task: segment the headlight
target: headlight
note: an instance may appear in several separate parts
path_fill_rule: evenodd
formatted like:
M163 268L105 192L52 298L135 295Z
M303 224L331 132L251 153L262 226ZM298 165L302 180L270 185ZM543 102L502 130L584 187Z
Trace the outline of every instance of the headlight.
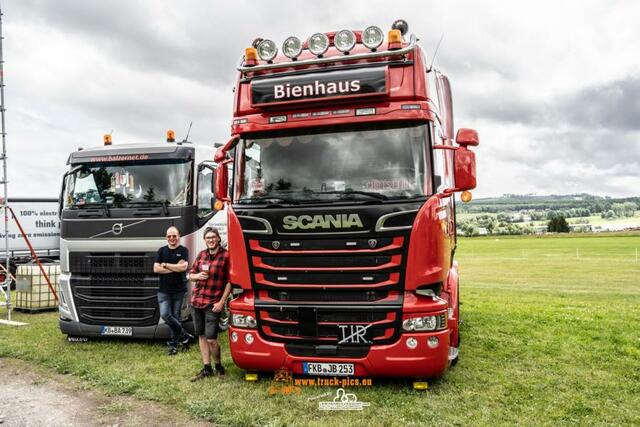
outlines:
M325 34L321 33L316 33L311 36L307 41L308 48L310 52L317 56L321 55L326 52L329 46L329 39Z
M232 316L232 322L233 326L241 328L256 328L257 323L254 317L250 315L234 314Z
M402 326L405 331L430 331L441 330L446 329L447 325L447 317L445 313L442 314L411 318L404 320Z
M297 58L300 54L302 50L302 42L296 36L291 36L284 41L282 45L282 51L284 55L291 59Z
M276 45L273 41L269 40L262 40L257 47L258 54L261 59L265 61L271 61L277 55L278 49Z
M342 30L335 34L334 39L334 45L339 51L344 52L349 52L355 46L356 40L355 34L349 30Z
M379 27L375 26L370 26L365 29L362 33L362 43L368 48L374 50L382 44L384 37L384 33Z

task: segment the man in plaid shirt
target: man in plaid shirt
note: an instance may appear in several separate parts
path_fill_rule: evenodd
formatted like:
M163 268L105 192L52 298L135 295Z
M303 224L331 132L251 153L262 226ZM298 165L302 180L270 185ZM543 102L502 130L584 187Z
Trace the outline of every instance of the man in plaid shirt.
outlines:
M189 279L195 282L192 291L191 304L195 333L199 338L199 345L204 367L191 381L196 381L212 375L216 372L221 376L225 376L225 370L221 363L220 347L217 340L219 318L231 289L229 281L229 254L220 244L220 236L217 228L209 227L205 230L204 237L207 248L199 253L189 273ZM212 356L215 363L215 372L210 364Z

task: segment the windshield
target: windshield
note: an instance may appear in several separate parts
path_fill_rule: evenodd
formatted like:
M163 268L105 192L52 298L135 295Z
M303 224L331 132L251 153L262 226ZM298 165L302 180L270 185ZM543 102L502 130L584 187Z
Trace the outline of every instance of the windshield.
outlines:
M424 196L427 164L425 149L427 145L428 126L424 124L397 126L368 124L364 127L319 133L317 128L308 133L281 133L269 138L244 139L239 142L236 152L236 168L235 191L237 203L309 203L340 200L357 201L404 199Z
M185 206L191 204L191 161L173 162L164 161L148 162L95 163L76 166L77 170L68 176L66 184L66 191L64 199L65 208L81 208L86 206L105 205L112 207L121 207L153 205L178 206Z

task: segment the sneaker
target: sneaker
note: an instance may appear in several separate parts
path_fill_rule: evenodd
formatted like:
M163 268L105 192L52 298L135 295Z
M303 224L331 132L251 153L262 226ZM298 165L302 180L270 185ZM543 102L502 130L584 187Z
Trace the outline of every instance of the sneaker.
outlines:
M177 348L174 346L169 346L167 350L167 355L169 356L173 356L177 354Z
M182 331L184 332L179 336L178 340L179 344L186 345L187 345L196 338L194 336L186 331Z
M195 377L191 378L190 382L195 382L203 379L207 377L212 376L214 372L203 368Z
M216 365L215 370L216 374L219 376L225 376L226 372L225 373L225 368L221 365Z

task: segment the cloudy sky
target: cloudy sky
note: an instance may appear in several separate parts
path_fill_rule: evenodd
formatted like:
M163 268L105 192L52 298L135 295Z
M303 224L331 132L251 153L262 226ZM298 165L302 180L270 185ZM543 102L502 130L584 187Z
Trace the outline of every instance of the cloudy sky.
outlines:
M453 82L455 126L477 128L482 144L477 148L479 184L475 197L495 196L505 193L567 194L584 192L614 196L638 196L640 184L640 33L640 2L610 1L357 1L259 0L252 1L52 0L0 0L3 16L6 118L10 197L41 196L56 197L70 150L102 144L102 135L113 130L114 143L163 141L166 128L174 128L181 139L193 121L190 140L203 144L224 141L229 136L236 65L244 50L256 36L273 39L278 45L290 34L304 39L314 32L361 28L374 24L386 30L396 18L405 18L431 58L439 37L444 36L434 64Z

